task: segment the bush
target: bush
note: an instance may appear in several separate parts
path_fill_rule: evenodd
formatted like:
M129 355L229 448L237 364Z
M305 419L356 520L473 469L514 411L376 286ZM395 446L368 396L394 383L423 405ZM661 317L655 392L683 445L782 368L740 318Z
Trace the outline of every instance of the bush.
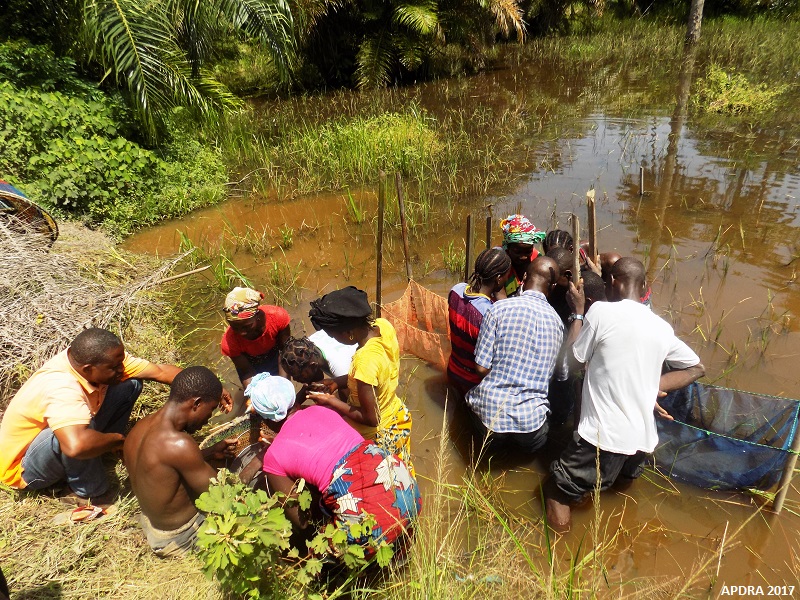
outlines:
M219 155L185 134L174 132L173 140L166 148L165 161L155 153L121 136L111 100L104 98L86 99L57 92L46 92L34 88L19 89L7 81L0 81L0 145L4 150L0 158L0 177L9 179L32 195L33 199L86 219L93 224L104 224L116 234L128 234L136 228L185 213L195 208L216 202L225 197L221 184L226 176Z
M779 85L771 87L764 83L758 84L751 83L743 74L733 72L729 73L716 64L711 64L704 79L699 82L696 98L697 105L703 110L707 112L733 114L758 114L773 110L776 105L775 99L788 89L789 85Z
M275 597L322 598L321 594L314 594L314 578L321 573L323 564L319 557L326 554L339 556L343 564L354 573L361 572L371 561L365 557L365 547L347 543L347 533L330 524L307 543L312 554L302 558L298 550L289 546L292 526L283 509L284 502L296 502L301 510L307 510L311 504L311 495L307 489L299 492L297 499L287 500L284 495L277 493L270 496L263 490L254 490L239 481L238 477L224 470L196 502L197 507L206 514L206 519L198 532L198 552L207 576L216 578L225 591L237 598L250 598ZM379 566L387 566L393 555L392 546L384 542L369 542ZM350 526L350 533L356 538L368 535L375 519L366 519L363 523L353 522Z

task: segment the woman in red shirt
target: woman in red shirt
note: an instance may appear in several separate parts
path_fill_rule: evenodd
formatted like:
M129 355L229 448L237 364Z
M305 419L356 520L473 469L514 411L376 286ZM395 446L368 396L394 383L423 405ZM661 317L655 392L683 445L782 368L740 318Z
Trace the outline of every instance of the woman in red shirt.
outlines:
M270 305L261 305L262 293L249 288L235 287L226 298L224 312L229 326L222 337L221 346L222 354L231 358L243 387L246 388L253 376L259 373L268 372L273 375L287 376L279 362L279 353L290 336L290 317L287 311L281 307Z

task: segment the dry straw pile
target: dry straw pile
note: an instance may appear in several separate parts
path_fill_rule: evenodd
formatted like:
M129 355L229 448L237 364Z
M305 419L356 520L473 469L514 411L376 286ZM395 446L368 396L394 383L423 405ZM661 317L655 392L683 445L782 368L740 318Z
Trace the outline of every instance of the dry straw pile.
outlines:
M34 232L22 230L18 223L0 222L0 263L3 267L0 282L0 409L4 409L22 382L45 361L64 348L83 329L90 326L104 327L119 332L123 330L131 315L145 303L155 302L151 296L139 293L163 281L179 258L166 262L125 256L102 234L69 224L63 227L62 237L51 249L46 238Z

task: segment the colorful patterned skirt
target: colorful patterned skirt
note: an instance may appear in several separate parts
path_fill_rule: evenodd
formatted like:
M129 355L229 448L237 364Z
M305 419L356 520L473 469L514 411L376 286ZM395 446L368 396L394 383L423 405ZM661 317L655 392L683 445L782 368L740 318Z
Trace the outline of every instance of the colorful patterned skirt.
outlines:
M397 455L408 467L411 472L412 476L416 476L415 470L412 463L411 456L411 438L412 420L411 415L404 403L401 403L401 407L396 411L389 426L384 428L380 426L375 435L374 442L388 453Z
M411 528L421 508L421 499L416 480L402 460L369 441L365 441L354 448L339 461L334 469L332 481L321 497L322 507L332 519L334 526L347 534L349 544L364 545L366 557L371 557L382 540L391 543L407 539L411 532ZM352 536L351 525L361 525L368 520L374 521L370 532Z

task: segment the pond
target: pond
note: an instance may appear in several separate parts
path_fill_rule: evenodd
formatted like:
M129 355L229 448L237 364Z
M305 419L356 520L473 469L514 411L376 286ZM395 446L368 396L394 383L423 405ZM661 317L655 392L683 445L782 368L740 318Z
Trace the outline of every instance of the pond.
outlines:
M597 92L604 83L583 75L558 76L557 67L538 62L460 80L429 83L397 93L414 98L435 117L450 103L505 104L512 108L527 97L548 97L564 107L552 116L521 115L537 124L516 137L509 183L481 195L435 198L427 224L414 228L410 242L414 279L442 296L463 276L446 270L444 263L463 261L465 215L471 213L477 225L473 240L478 251L484 247L483 222L494 216L491 244L500 244L499 220L520 210L542 229L569 228L568 214L576 212L585 224L585 195L590 185L596 189L599 249L638 257L646 266L655 309L702 358L709 382L762 394L800 398L800 293L796 279L800 250L798 141L779 127L762 128L752 123L724 126L693 119L688 108L693 61L687 61L674 81L658 82L659 94L648 79L619 77L613 94ZM624 532L606 567L609 580L630 581L649 576L685 579L706 560L692 595L718 594L722 585L793 585L800 575L795 541L800 520L800 494L794 485L782 516L756 512L761 503L744 494L713 493L672 482L652 472L625 492L602 494L602 515L610 530ZM310 299L350 283L375 294L376 186L278 201L250 196L139 233L125 244L133 251L175 253L182 232L200 247L226 245L235 263L259 287L278 295L292 314L294 335L313 332L307 316ZM443 420L447 425L447 480L457 485L468 467L459 448L459 421L445 405L446 387L442 373L411 357L402 359L401 392L413 413L415 466L424 479L434 477ZM184 288L193 321L184 326L197 363L215 365L228 382L237 382L231 365L219 357L218 343L223 327L219 307L222 297L199 292L200 279ZM538 487L558 446L530 463L494 470L505 507L519 517L535 520L542 516ZM387 228L383 278L383 302L399 298L407 283L398 227ZM576 549L596 515L590 507L575 510L573 530L556 543ZM358 223L351 206L364 210L367 219ZM714 558L723 546L721 562Z

